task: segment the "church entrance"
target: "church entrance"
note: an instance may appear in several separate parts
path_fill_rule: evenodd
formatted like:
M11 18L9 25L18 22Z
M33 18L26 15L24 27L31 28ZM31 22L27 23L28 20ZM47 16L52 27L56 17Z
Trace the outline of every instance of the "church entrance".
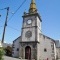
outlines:
M28 45L25 49L25 59L31 59L31 49Z

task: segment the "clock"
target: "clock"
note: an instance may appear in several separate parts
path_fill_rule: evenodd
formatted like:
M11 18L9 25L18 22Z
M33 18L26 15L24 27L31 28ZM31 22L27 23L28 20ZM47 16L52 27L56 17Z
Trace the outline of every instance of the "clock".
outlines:
M25 33L25 37L30 38L32 36L32 32L30 31L28 31Z
M31 24L32 22L32 20L30 18L28 21L27 19L27 24Z

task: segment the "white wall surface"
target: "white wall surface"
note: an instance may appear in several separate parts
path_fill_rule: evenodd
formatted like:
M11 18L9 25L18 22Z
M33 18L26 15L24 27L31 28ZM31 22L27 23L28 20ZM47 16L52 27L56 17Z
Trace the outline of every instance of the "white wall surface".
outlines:
M49 39L48 37L41 35L40 36L40 48L39 46L40 50L40 59L43 59L41 60L49 58L48 59L48 60L52 60L54 58L52 57L56 55L52 55L56 53L52 53L51 41L53 44L55 43L51 40L53 39ZM44 53L44 49L45 47L47 51L45 52ZM55 49L54 48L54 50L55 50ZM53 45L53 46L54 46L54 45Z
M19 43L21 38L19 38L15 40L13 44L14 46L12 47L14 47L12 52L15 52L11 55L14 57L19 57L19 51L17 51L17 48L20 49L20 45L19 47L20 43Z

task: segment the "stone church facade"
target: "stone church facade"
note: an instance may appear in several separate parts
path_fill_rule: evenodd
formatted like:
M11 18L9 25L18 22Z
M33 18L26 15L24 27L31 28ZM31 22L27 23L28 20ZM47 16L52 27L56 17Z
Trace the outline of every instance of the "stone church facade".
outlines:
M22 29L21 36L14 40L13 43L13 47L12 56L15 57L20 57L18 58L29 60L29 59L32 60L56 60L56 49L55 40L42 34L41 27L41 25L42 21L40 16L38 12L37 11L36 7L35 0L31 0L30 9L29 7L29 12L28 13L24 12L23 18Z

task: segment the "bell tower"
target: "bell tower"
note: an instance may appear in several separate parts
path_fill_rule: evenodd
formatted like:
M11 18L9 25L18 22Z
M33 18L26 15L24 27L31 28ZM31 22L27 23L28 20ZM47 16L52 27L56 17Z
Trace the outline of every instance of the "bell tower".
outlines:
M39 44L40 40L39 42L39 38L41 31L41 23L42 21L40 16L38 12L37 11L35 0L31 0L31 2L28 13L24 12L23 17L22 31L21 35L22 39L21 37L20 48L20 57L22 57L24 59L33 59L37 60L37 55L38 57L37 53L38 55L37 50L37 44Z
M29 12L28 13L24 12L23 19L22 34L22 41L35 41L39 41L39 33L41 33L41 24L42 20L41 20L40 16L37 11L35 0L31 0L30 9L29 7ZM24 40L24 39L25 39L26 40Z

